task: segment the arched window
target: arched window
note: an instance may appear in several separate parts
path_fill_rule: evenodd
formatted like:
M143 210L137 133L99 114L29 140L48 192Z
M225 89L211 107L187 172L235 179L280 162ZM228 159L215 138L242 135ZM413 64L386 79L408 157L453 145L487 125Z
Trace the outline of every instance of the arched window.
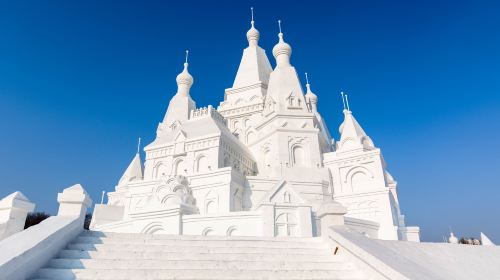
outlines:
M180 159L181 160L176 161L174 166L173 175L180 175L185 174L185 167L184 160Z
M140 232L147 234L166 234L168 233L165 229L161 223L154 222L149 224Z
M296 236L297 226L297 221L295 215L292 213L282 213L276 218L275 227L275 235L278 236Z
M212 228L205 228L202 233L203 236L206 236L213 235L214 232Z
M154 169L154 178L156 178L160 177L164 175L166 175L167 169L165 165L161 162L157 164Z
M350 169L345 176L344 183L348 183L345 185L348 186L346 189L342 189L342 191L361 192L372 189L376 184L373 183L374 177L373 173L365 167L361 166L357 166ZM349 188L350 185L350 190Z
M205 210L206 214L216 214L217 210L216 209L216 202L214 200L210 200L206 202Z
M239 233L236 227L234 226L230 226L227 231L226 234L228 236L238 236L239 234Z
M202 156L199 156L196 162L196 171L199 172L204 172L208 171L208 159L204 155L200 155Z
M351 185L352 191L356 192L363 191L369 189L373 182L372 181L370 177L362 170L358 170L352 174L351 181Z
M293 164L296 166L304 166L305 164L305 153L304 149L300 146L294 146L292 150L292 154Z
M206 214L217 214L218 212L218 193L212 190L205 195L204 204L203 202L205 213Z

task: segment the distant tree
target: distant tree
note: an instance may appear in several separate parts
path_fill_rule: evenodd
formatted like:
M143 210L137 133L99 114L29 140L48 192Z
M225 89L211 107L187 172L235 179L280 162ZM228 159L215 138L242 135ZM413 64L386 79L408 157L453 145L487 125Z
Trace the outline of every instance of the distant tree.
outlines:
M87 213L85 217L84 225L84 229L88 230L92 219L92 215L91 213Z
M473 237L467 238L463 237L459 240L459 244L474 245L481 245L481 241L478 239Z
M30 227L38 224L49 217L50 217L50 215L44 212L31 212L30 214L29 212L26 218L24 229L26 229Z

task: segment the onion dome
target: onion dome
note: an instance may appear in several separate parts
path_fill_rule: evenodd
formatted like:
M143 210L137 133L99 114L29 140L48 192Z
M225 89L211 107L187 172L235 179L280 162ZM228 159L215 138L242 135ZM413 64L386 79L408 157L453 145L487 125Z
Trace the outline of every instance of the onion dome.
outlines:
M310 88L310 84L308 82L306 85L307 91L305 97L306 95L306 98L312 101L317 101L317 95L312 92Z
M176 76L176 81L178 85L182 85L184 84L190 86L193 84L194 80L193 78L188 71L188 63L184 63L184 68L182 72Z
M176 80L178 87L178 94L187 95L189 94L189 90L195 80L193 78L188 71L188 62L187 64L188 51L186 51L186 62L184 63L184 67L183 71L179 74L177 75Z
M247 31L246 36L250 46L256 46L258 43L260 37L260 33L259 32L254 26L254 22L252 19L251 24L251 28Z
M278 21L278 22L280 26L280 32L278 35L279 38L279 42L274 46L272 51L275 58L277 62L277 67L284 66L288 66L290 65L289 61L292 51L292 49L290 45L285 42L283 38L283 34L281 31L281 21Z

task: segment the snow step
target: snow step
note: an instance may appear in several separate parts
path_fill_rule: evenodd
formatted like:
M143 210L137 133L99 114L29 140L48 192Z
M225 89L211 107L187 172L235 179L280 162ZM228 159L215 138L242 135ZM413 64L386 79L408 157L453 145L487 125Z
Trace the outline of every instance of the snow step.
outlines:
M58 258L75 259L120 259L124 260L135 259L147 259L168 261L169 260L189 260L193 261L204 260L224 260L261 261L272 261L280 259L285 259L290 262L309 261L314 260L314 262L341 262L346 260L343 256L334 256L328 251L321 251L316 253L304 254L300 251L287 254L279 254L272 251L266 254L245 252L241 253L230 252L222 253L206 253L184 252L169 252L155 251L151 252L145 251L133 251L129 252L108 250L108 251L69 250L63 250L58 254Z
M242 270L223 270L201 269L182 270L176 269L66 269L44 268L39 270L38 277L42 277L61 280L72 279L99 279L103 280L108 279L112 280L123 279L180 279L184 280L191 279L215 279L219 280L234 279L284 279L288 280L297 279L307 279L311 280L324 279L366 279L363 274L355 270L342 271L320 270L285 271L265 270L256 271Z
M212 240L224 240L233 241L237 240L256 241L275 241L288 242L292 241L309 243L310 242L322 242L322 238L318 237L267 237L245 236L216 236L188 235L159 234L126 233L103 232L97 231L90 231L86 230L78 236L81 237L118 238L125 239L158 239L162 240L166 239L175 240L201 240L205 241Z
M330 263L326 264L321 262L289 262L283 259L274 261L250 261L228 260L203 260L194 262L187 260L173 260L166 262L162 260L128 260L116 259L112 260L106 259L52 259L49 263L49 268L60 268L77 269L81 268L98 269L184 269L188 270L192 269L197 270L205 269L228 270L285 270L289 271L304 270L346 270L353 269L353 265L349 263L345 262Z
M285 254L302 253L313 254L317 253L322 254L327 254L329 251L328 247L323 249L309 248L296 248L291 246L287 248L275 248L263 246L255 247L234 247L226 246L220 247L192 246L188 247L180 245L144 245L140 246L136 244L100 244L78 243L70 243L67 248L73 250L100 251L107 251L111 250L116 251L124 251L131 252L129 251L146 252L187 252L185 251L201 253L238 253L261 253L265 254L273 252L281 254Z
M335 255L322 238L282 238L260 237L194 236L162 235L130 234L95 232L86 231L77 237L47 263L46 267L39 269L31 280L53 279L57 280L76 279L117 280L136 279L225 280L260 280L283 279L292 280L305 279L316 280L337 279L366 280L365 274L343 255Z
M325 244L314 239L309 242L294 240L285 241L279 240L241 240L237 239L231 240L207 240L197 239L193 240L171 239L144 239L122 238L80 237L82 236L76 238L73 242L76 243L103 244L124 244L131 245L135 244L140 245L180 245L189 247L193 246L214 247L226 246L235 247L248 247L250 246L255 247L288 248L291 246L295 248L324 248Z

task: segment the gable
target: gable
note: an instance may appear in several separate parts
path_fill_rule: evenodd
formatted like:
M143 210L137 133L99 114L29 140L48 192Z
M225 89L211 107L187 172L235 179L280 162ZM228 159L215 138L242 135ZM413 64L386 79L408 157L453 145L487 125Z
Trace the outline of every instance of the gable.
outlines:
M290 205L304 204L306 202L301 196L286 180L282 180L272 188L256 206L258 207L263 204Z
M175 139L175 142L181 142L185 140L186 139L186 135L184 131L182 130L180 130L176 135L174 139Z

